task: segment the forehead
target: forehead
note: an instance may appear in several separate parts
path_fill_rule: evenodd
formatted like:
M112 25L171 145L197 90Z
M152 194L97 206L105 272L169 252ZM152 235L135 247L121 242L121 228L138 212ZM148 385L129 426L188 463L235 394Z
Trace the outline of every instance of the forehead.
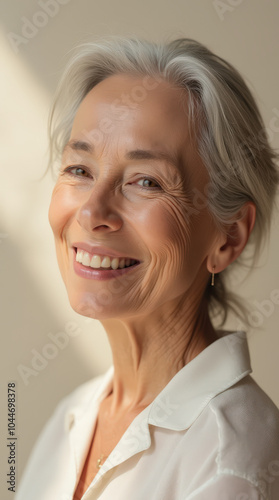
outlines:
M92 88L85 98L86 104L101 101L105 104L113 104L111 110L112 114L116 112L116 107L126 107L131 110L140 108L142 110L146 109L153 104L153 106L159 105L166 112L172 114L181 110L181 104L187 100L187 95L186 91L158 77L157 79L145 76L144 77L122 74L116 74L105 79ZM186 117L184 111L184 118Z
M106 129L108 135L112 131L119 135L125 133L126 137L136 132L138 139L142 138L163 142L167 139L167 144L177 138L177 143L182 139L186 139L188 135L187 100L187 95L185 91L175 87L167 82L150 78L124 75L114 75L104 80L94 87L85 97L78 110L73 123L72 134L79 133L81 128L89 131L95 128L102 130Z

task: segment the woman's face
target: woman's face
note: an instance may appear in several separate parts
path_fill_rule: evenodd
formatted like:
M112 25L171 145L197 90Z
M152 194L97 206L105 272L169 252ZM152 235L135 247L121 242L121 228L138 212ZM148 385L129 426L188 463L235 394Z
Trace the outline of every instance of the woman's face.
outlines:
M193 133L191 138L188 122L186 93L163 81L124 75L115 75L101 82L89 92L81 104L74 119L70 140L64 151L60 173L52 195L49 213L49 219L54 234L59 267L68 292L71 305L78 313L99 319L134 316L151 313L159 308L165 307L201 297L209 277L207 266L207 258L216 241L217 231L206 206L205 195L209 180L205 169L197 153Z

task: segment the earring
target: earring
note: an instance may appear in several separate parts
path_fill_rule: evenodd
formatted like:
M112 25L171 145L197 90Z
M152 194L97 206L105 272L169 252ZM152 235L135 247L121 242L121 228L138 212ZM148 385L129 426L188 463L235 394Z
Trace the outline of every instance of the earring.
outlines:
M215 273L214 273L216 266L213 266L213 268L211 276L211 286L214 286L214 283Z

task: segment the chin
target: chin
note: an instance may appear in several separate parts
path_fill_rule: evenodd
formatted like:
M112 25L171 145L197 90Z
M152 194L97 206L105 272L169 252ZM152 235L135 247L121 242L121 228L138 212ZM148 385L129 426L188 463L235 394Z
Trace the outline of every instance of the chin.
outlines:
M78 294L68 294L69 299L71 307L77 313L83 316L97 320L114 318L119 315L119 307L116 306L116 304L109 304L108 297L105 301L105 295L100 296L98 297L91 294Z

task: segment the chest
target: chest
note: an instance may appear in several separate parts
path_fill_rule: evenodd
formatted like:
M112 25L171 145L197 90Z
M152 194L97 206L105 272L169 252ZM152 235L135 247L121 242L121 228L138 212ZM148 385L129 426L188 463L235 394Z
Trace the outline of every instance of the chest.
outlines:
M73 500L80 500L97 474L100 468L104 463L119 441L135 416L127 416L119 420L114 421L107 418L106 412L100 412L96 425L94 433L78 484L74 495Z
M95 431L93 438L90 445L86 460L84 464L82 472L74 495L73 500L80 500L87 489L98 472L105 459L105 455L100 453L100 449L98 445L97 438L97 431Z

